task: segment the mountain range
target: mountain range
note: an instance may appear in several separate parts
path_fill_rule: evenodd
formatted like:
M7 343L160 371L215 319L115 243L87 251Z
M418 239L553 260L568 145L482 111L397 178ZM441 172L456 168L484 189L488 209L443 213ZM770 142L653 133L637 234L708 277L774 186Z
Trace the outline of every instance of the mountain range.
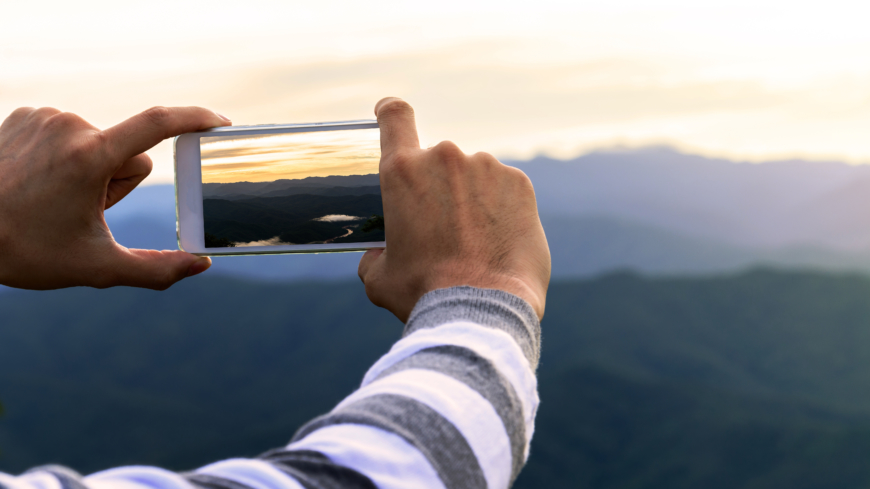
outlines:
M383 232L371 233L362 233L359 229L361 222L374 215L383 215L383 206L380 194L344 195L324 195L296 194L279 197L260 197L229 200L211 198L203 200L204 226L207 234L234 242L247 242L267 240L277 237L283 243L304 244L328 241L337 242L383 241ZM353 221L326 221L319 219L330 215L356 216L360 219Z
M212 183L203 185L203 216L207 247L223 247L234 244L276 240L286 244L368 242L381 242L384 238L382 229L375 232L361 232L361 221L383 213L378 174L363 175L311 177L301 179L283 179L267 182ZM324 219L328 216L349 216L350 220L339 221Z
M513 163L533 179L554 265L543 328L543 349L538 374L541 402L528 464L515 484L516 488L665 489L847 489L870 486L870 347L870 278L857 272L870 272L870 175L867 168L832 162L788 161L752 164L682 154L666 147L628 151L602 151L564 162L545 158ZM119 464L154 464L181 471L225 457L250 456L285 443L302 422L327 411L358 385L362 374L401 335L401 322L369 302L356 276L359 253L215 258L213 269L162 292L125 288L98 290L82 288L43 292L5 290L0 296L0 395L5 411L0 419L0 471L17 472L38 464L63 463L86 473ZM174 188L160 185L139 188L105 214L116 239L127 246L175 249ZM299 187L228 189L226 203L293 198L299 195L267 196L241 192L282 192ZM331 187L333 183L312 180L311 192ZM374 186L361 179L355 190ZM380 199L376 194L359 194L373 202Z
M684 154L669 148L647 148L633 151L604 151L592 153L573 160L560 161L542 157L523 162L508 162L527 173L537 188L540 214L565 216L592 215L611 217L644 224L684 235L707 239L725 244L772 249L793 246L821 246L836 250L867 251L870 247L870 166L796 160L749 163Z
M648 148L630 151L602 151L565 161L542 158L505 162L524 170L535 186L540 214L549 239L556 278L587 277L613 270L628 269L655 274L695 274L737 270L761 264L790 268L870 271L870 167L831 162L787 161L754 164L684 154L668 148ZM176 248L173 187L163 185L139 188L105 215L117 240L130 247ZM216 258L211 273L274 280L355 278L358 254L324 255ZM360 176L356 189L365 189L373 176ZM309 184L329 187L330 181L310 179ZM249 191L282 191L264 186Z
M529 462L515 488L666 489L847 489L870 486L870 389L870 279L863 276L759 270L721 277L650 278L621 272L589 279L552 282L543 327L543 351L538 373L541 400ZM0 420L0 471L16 473L38 464L63 463L85 473L121 464L152 464L183 471L226 457L253 456L286 443L301 423L327 411L358 385L365 370L401 336L402 323L370 303L359 281L273 284L206 275L183 281L166 292L124 288L101 290L79 288L48 292L14 291L0 296L0 394L7 412Z
M319 195L344 195L380 194L379 174L315 177L308 177L301 179L282 179L265 182L207 183L202 186L203 198L217 198L235 200L242 198L259 197L275 197L305 193ZM342 192L352 192L351 194L343 193L334 193L339 187Z

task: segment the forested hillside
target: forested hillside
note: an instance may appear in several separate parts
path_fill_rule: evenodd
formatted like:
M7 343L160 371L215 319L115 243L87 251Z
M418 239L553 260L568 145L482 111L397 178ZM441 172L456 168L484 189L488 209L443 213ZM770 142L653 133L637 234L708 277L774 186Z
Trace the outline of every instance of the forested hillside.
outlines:
M249 242L279 237L281 241L296 244L319 242L344 235L349 224L345 221L333 222L317 219L330 215L342 215L355 216L363 220L374 215L383 215L383 206L380 194L356 195L310 195L304 194L278 197L259 197L233 201L217 199L204 199L203 204L204 226L206 233L235 242ZM376 239L362 239L362 241L383 241L383 233L379 233ZM352 227L359 228L359 222Z
M631 274L615 274L592 280L552 283L544 325L543 354L539 371L542 402L530 460L515 487L582 488L849 488L870 486L870 334L870 279L858 276L761 270L727 277L653 279ZM0 420L0 470L17 472L37 464L57 461L87 472L122 463L155 464L185 470L221 457L253 455L286 442L303 421L327 410L358 383L367 367L399 337L402 326L395 318L369 304L359 283L265 284L205 276L186 281L163 293L129 289L8 292L0 296L0 395L7 412Z

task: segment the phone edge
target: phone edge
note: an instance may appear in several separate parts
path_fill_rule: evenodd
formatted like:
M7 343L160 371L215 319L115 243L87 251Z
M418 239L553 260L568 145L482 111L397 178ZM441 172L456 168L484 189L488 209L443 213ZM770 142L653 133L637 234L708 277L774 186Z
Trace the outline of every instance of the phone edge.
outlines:
M345 130L379 128L378 120L371 119L362 119L360 120L291 124L271 124L240 126L222 126L175 136L172 141L173 159L176 220L176 238L178 249L196 256L247 256L270 255L364 252L371 249L381 249L386 247L386 241L358 243L363 246L349 248L327 249L311 249L262 251L248 253L226 252L207 252L189 251L185 249L182 243L180 228L181 224L179 202L178 160L177 145L180 138L189 135L198 135L220 133L243 133L247 132L263 134L287 132L286 129L313 129L318 132L340 127Z

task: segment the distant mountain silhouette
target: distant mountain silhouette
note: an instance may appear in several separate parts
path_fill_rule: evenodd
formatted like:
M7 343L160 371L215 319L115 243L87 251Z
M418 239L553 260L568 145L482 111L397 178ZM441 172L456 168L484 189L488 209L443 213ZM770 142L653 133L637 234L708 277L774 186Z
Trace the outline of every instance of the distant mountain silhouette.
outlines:
M752 247L774 247L796 245L812 245L849 250L870 248L870 166L855 166L834 162L782 161L759 164L735 162L684 154L668 148L649 148L635 151L605 151L592 153L567 162L541 157L525 162L509 162L527 173L535 185L541 215L607 216L640 223L719 242Z
M286 189L303 187L310 188L351 187L366 187L379 186L379 174L368 174L366 175L332 176L322 177L309 177L302 179L283 179L267 182L260 182L214 183L203 184L203 197L219 197L244 195L253 196L270 196L291 195L291 193L280 193Z
M870 167L831 162L786 161L759 164L743 163L684 154L665 148L648 148L643 150L598 152L568 161L539 158L524 162L508 162L527 172L535 186L538 204L553 256L553 277L584 277L616 269L629 269L658 274L707 273L741 269L757 264L830 270L870 270ZM155 186L138 189L107 212L107 219L118 242L133 247L176 248L174 194L172 186ZM355 277L358 256L345 254L280 257L242 257L215 260L212 273L276 279Z
M847 183L794 207L785 219L793 228L789 231L800 240L826 243L845 248L862 248L867 246L870 234L870 175L852 179Z
M343 196L354 195L380 195L380 186L360 186L358 187L286 187L286 188L260 192L256 195L244 194L237 194L213 196L212 198L218 198L226 200L236 200L249 199L253 197L275 197L306 194L311 195Z

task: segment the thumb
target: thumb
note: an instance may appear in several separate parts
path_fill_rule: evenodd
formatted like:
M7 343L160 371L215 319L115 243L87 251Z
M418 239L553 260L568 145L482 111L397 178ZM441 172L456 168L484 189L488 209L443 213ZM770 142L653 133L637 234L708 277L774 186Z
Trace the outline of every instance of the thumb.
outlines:
M181 251L164 251L137 249L128 249L118 246L117 251L112 261L113 274L116 283L112 284L145 288L157 290L164 290L182 279L204 272L212 265L209 257L200 257Z
M397 151L405 149L416 150L420 149L413 108L404 100L394 97L389 97L379 101L374 109L377 117L380 129L381 145L382 156L388 156Z

